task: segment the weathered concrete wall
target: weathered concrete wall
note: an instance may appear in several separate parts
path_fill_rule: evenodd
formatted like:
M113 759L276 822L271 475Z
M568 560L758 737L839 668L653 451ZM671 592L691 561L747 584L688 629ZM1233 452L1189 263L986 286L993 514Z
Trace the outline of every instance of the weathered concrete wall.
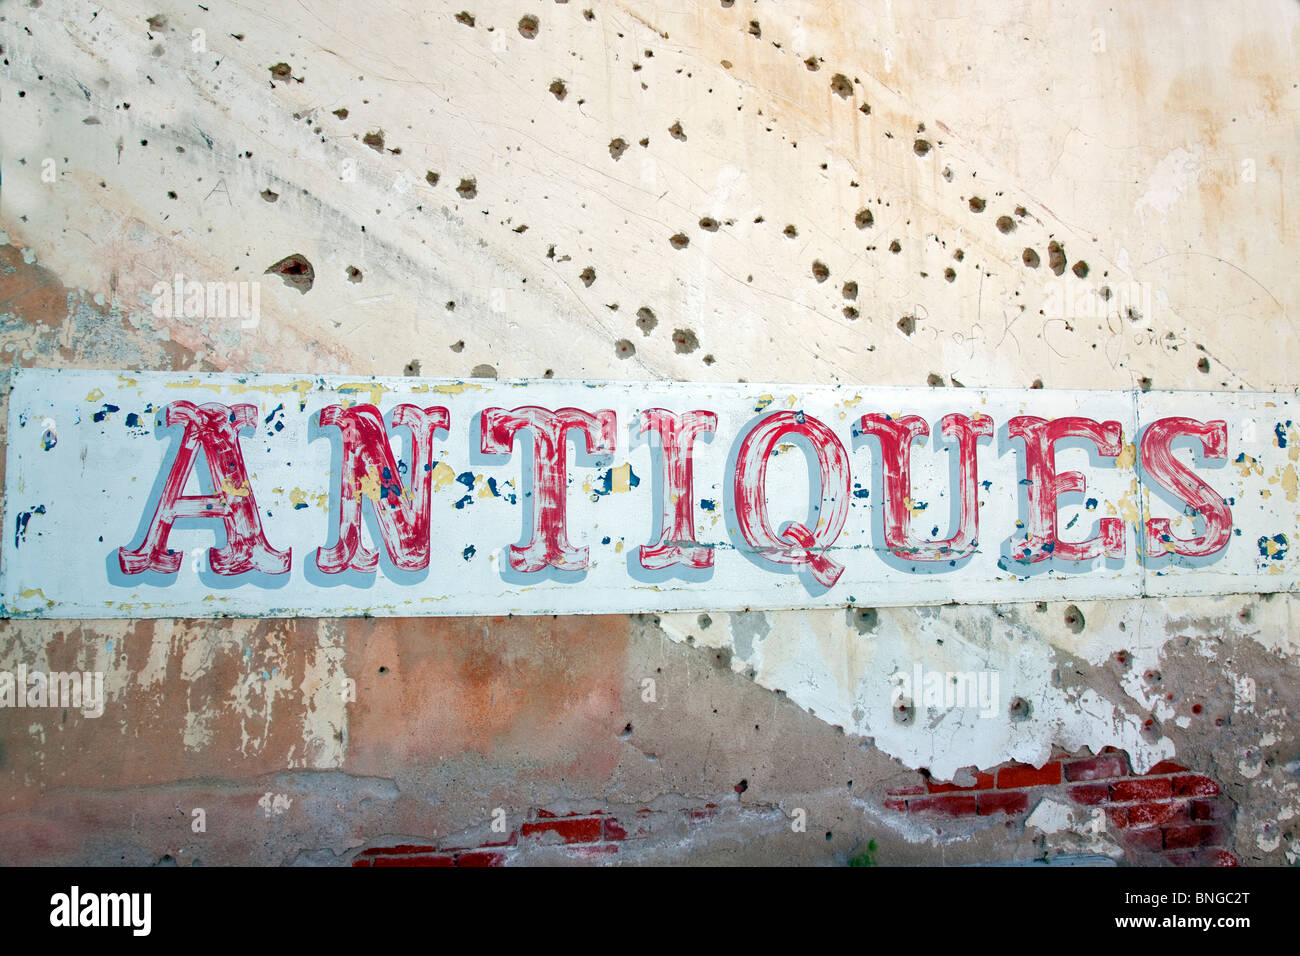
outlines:
M735 2L352 5L317 2L248 6L14 1L0 6L3 168L0 335L6 365L422 375L1123 388L1296 389L1294 216L1297 6L1277 1L1249 17L1224 4L1158 2L1094 9L939 4L923 16L885 4ZM1090 853L1125 862L1297 862L1296 599L1283 594L1095 603L704 615L396 621L0 622L0 668L103 670L105 714L0 709L0 862L435 862L626 861L973 862ZM258 281L259 319L155 316L153 288L178 274L203 282ZM921 669L998 674L998 713L896 701L897 676ZM295 254L311 263L280 277L265 270Z

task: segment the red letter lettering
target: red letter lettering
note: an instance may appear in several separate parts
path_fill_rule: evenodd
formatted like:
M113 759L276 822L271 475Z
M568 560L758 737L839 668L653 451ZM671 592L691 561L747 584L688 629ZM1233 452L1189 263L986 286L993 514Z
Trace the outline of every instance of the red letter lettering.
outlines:
M715 432L717 421L716 413L704 410L690 411L681 416L660 408L649 408L641 413L641 435L653 430L658 433L663 457L663 520L659 544L639 546L639 560L642 568L659 570L679 563L697 569L713 567L713 548L700 545L695 540L692 452L693 442L698 434Z
M843 446L831 429L816 419L799 412L779 412L767 416L748 433L739 449L734 480L734 497L739 529L746 542L772 561L799 567L807 566L822 585L830 588L845 570L824 553L841 533L847 517L850 493L850 476L848 458ZM766 473L770 458L781 438L789 434L802 435L814 444L820 468L821 484L819 514L813 532L798 522L788 522L778 535L772 529L767 512Z
M172 574L179 569L183 554L166 546L175 519L187 517L222 518L227 540L223 548L209 548L209 565L216 574L236 575L253 569L272 574L286 573L291 567L291 551L276 551L267 542L239 444L238 430L257 427L257 407L251 404L228 406L212 402L198 407L187 401L171 402L165 409L167 426L184 424L185 428L178 451L142 545L137 549L119 548L119 563L123 574L137 574L149 570ZM182 494L194 467L194 457L201 446L208 465L214 494L189 496Z
M553 411L535 406L526 406L508 410L490 407L481 413L481 449L484 454L510 454L516 432L529 427L533 437L533 526L528 544L522 547L510 545L510 567L519 572L536 572L549 565L564 571L584 570L588 566L589 548L573 548L567 540L566 515L567 453L566 434L570 428L579 430L585 438L588 454L613 454L616 440L616 416L612 410L600 410L593 415L576 408L563 408Z
M411 459L412 492L405 491L380 412L374 405L366 404L344 409L340 404L321 409L320 425L337 425L344 436L340 497L340 524L335 545L317 550L316 563L322 572L333 574L350 568L367 573L376 570L379 553L361 544L362 496L370 499L387 553L395 567L409 572L427 569L430 555L430 509L433 430L449 428L449 414L445 407L420 408L409 404L398 405L392 412L393 427L408 426L412 434Z
M960 485L958 491L960 506L958 527L952 537L939 542L913 537L910 528L912 513L909 500L911 496L910 452L913 441L931 430L923 418L911 414L895 420L884 414L863 415L860 424L861 432L879 437L883 461L883 483L886 502L884 517L884 534L886 547L900 558L931 562L958 560L974 553L978 546L978 489L976 445L980 438L993 435L992 418L976 414L974 420L956 413L945 415L941 424L944 436L958 439L960 462Z
M1023 549L1013 554L1014 560L1024 563L1036 563L1055 557L1068 561L1088 561L1102 556L1122 558L1125 552L1123 520L1117 517L1101 518L1099 535L1082 542L1074 543L1061 541L1058 536L1058 498L1062 493L1086 491L1086 479L1080 472L1056 473L1055 442L1066 437L1081 437L1093 441L1104 456L1117 457L1121 451L1122 425L1116 421L1099 422L1081 417L1063 417L1049 421L1031 416L1018 416L1008 422L1009 436L1024 438L1026 453L1026 475L1028 482L1028 529Z
M1147 522L1146 552L1153 557L1169 553L1192 557L1208 556L1224 548L1230 540L1233 523L1232 513L1225 499L1176 459L1171 452L1172 441L1183 434L1199 438L1206 458L1226 459L1227 426L1225 421L1202 422L1189 418L1172 417L1158 420L1147 428L1142 439L1141 456L1144 471L1158 483L1187 504L1190 514L1201 514L1206 521L1203 535L1183 539L1172 536L1170 519L1150 518Z

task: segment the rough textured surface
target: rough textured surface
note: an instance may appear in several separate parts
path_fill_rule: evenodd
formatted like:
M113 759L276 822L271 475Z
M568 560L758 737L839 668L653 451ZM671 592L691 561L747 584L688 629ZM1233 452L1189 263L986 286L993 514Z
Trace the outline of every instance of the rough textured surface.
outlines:
M0 7L5 144L0 276L0 352L6 365L447 375L1125 388L1296 389L1294 180L1298 7L1280 1L1255 19L1211 3L1155 2L1055 16L1021 3L992 12L943 3L922 17L885 3L444 3L373 7L362 21L341 5L91 4L73 1ZM105 715L0 709L0 861L350 863L353 859L440 862L622 861L975 862L1088 854L1122 862L1297 862L1296 599L1281 595L1083 604L666 617L438 621L0 622L0 666L105 671ZM996 717L915 701L896 714L896 674L924 670L997 672L1002 694ZM257 282L258 319L157 316L154 287L177 274L202 282ZM1022 769L1120 755L1085 792ZM1018 786L980 787L1009 769L1028 774Z

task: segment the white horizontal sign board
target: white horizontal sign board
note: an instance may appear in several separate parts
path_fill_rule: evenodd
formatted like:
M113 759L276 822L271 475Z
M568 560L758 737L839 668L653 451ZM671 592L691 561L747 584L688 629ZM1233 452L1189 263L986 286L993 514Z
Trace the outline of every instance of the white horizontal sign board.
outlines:
M312 616L588 613L1083 599L1295 589L1300 438L1295 396L1248 393L940 389L741 384L515 381L19 370L11 378L0 593L5 616L100 617Z

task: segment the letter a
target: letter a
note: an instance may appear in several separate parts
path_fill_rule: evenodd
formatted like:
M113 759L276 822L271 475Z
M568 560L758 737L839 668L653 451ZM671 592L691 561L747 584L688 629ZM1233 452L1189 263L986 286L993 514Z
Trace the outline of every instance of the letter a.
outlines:
M184 517L219 518L224 522L227 542L223 547L209 549L209 565L216 574L233 575L255 570L271 574L288 573L291 563L291 550L275 551L266 538L238 439L240 429L256 427L258 408L250 403L228 406L214 402L199 406L187 401L176 401L165 407L167 426L183 424L186 429L143 543L137 549L119 548L119 563L123 574L138 574L148 570L170 573L178 571L184 552L166 547L174 521ZM186 495L182 494L194 467L195 454L202 449L215 493L210 495Z

